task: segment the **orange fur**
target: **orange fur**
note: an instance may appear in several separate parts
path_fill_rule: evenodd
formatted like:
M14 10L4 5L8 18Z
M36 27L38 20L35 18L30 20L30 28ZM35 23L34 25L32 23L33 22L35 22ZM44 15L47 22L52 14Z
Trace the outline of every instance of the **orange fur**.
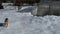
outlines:
M9 20L10 19L6 18L5 17L4 26L8 27L8 24Z

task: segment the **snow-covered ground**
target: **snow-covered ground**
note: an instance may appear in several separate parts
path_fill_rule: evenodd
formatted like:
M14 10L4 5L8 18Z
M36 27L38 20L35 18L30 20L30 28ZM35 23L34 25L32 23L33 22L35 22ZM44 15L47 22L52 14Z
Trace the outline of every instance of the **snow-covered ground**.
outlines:
M14 10L6 10L2 9L4 10L0 10L0 22L3 23L5 18L8 17L9 19L9 24L7 28L1 27L0 28L0 34L60 34L60 16L52 16L54 15L50 16L46 16L42 17L41 16L37 17L38 16L32 16L30 12L28 13L23 13L17 12Z

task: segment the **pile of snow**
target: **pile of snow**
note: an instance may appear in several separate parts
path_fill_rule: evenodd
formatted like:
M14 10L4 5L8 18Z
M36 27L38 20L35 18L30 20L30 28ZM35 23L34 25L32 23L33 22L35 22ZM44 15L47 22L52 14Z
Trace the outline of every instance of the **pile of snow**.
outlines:
M11 11L7 11L7 10L3 12L0 10L0 22L4 23L3 22L6 17L10 18L9 19L9 24L7 28L1 27L0 28L0 34L60 34L60 16L54 16L52 15L53 16L48 16L48 15L43 17L39 16L40 17L34 16L32 16L31 13L18 13L14 11L15 12Z
M23 7L19 10L22 10L27 8L29 7L24 6L26 7Z
M3 6L5 10L17 10L18 12L18 7L16 6Z
M34 11L35 13L35 10L38 11L36 10L37 6L22 6L22 8L17 11L20 12L30 12Z
M14 10L18 11L18 6L13 6L13 3L2 3L3 8L6 10Z
M2 6L12 6L14 4L12 3L2 3Z

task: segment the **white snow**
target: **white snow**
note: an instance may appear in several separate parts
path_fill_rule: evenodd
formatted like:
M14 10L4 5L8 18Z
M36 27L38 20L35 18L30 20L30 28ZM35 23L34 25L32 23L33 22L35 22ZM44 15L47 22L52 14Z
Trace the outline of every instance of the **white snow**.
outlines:
M12 6L14 4L12 3L2 3L3 6Z
M43 17L39 16L40 17L34 16L32 16L31 13L19 13L14 10L6 10L2 9L4 10L0 10L0 22L3 23L5 18L8 17L9 19L9 24L7 28L1 27L0 28L0 34L60 34L60 16L55 16L51 15L53 16L48 16L48 15Z
M29 8L32 8L33 7L35 10L36 6L25 6L21 6L21 10L20 8L19 11Z

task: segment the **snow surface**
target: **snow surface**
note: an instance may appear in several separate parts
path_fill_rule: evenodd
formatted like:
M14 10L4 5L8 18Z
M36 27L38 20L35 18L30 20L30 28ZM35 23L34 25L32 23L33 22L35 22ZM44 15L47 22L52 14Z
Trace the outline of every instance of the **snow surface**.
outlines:
M7 28L3 27L0 27L0 34L60 34L60 16L55 16L51 15L53 16L48 16L48 15L43 17L39 16L40 17L34 16L32 16L31 13L19 13L14 10L8 10L2 9L4 10L0 10L0 22L3 23L5 18L8 17L9 19L9 24Z

